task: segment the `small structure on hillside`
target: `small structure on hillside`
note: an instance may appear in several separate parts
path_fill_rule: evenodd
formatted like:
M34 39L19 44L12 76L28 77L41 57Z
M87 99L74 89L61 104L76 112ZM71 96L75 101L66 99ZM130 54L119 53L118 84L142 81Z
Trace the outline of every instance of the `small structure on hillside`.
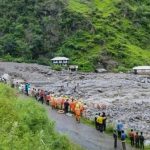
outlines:
M78 70L78 66L76 65L70 65L68 69L70 69L68 70L72 72L73 71L77 71Z
M143 75L141 74L145 75L150 74L150 66L138 66L133 68L134 74L140 74Z
M56 57L52 59L51 58L52 63L58 65L67 65L69 61L69 58L63 57Z

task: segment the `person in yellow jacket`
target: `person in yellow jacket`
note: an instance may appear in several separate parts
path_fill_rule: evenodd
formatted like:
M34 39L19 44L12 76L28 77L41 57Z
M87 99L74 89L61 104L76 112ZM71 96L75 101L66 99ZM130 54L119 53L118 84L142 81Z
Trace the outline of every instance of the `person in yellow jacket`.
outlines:
M100 132L103 132L103 122L105 118L106 117L98 116L96 121L97 121L99 128Z
M80 107L80 103L78 101L75 106L75 117L77 122L80 123L81 111Z

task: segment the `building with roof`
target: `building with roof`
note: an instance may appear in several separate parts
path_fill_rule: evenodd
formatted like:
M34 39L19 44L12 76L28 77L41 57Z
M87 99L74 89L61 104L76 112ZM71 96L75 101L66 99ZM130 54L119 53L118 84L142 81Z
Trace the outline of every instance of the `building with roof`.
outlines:
M78 65L70 65L68 68L70 72L75 71L79 70L78 69Z
M69 62L69 58L63 57L56 57L52 59L51 58L52 63L56 65L67 65Z
M136 66L138 67L134 67L133 70L135 74L144 74L145 75L150 74L150 66Z

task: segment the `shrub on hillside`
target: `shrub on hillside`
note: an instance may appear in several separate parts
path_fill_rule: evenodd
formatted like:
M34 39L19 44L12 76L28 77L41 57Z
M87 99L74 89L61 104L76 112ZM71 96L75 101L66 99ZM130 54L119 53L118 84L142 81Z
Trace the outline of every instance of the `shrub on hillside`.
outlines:
M53 70L60 71L62 70L62 67L59 65L53 65L52 68Z

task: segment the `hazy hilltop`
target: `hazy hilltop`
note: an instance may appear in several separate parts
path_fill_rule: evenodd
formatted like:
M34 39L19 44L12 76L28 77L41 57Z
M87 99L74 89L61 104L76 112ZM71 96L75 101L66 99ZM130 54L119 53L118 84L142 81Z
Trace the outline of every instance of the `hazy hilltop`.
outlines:
M44 64L48 64L53 56L65 56L71 58L71 63L79 65L80 69L84 71L93 71L96 67L103 66L108 69L123 71L136 65L150 65L150 0L139 1L141 0L2 0L0 4L0 54L3 59L8 60L31 62L35 61Z

